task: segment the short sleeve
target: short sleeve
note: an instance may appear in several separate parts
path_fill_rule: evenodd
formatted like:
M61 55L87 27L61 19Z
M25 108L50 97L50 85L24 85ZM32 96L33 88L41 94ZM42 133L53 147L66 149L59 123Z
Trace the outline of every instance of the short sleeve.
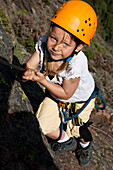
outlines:
M46 44L48 36L47 35L43 35L36 44L35 46L36 52L39 52L40 54L41 59L39 65L40 70L42 68L44 56Z
M86 56L82 53L84 52L80 52L77 56L75 55L69 64L65 72L64 77L65 80L69 80L69 79L73 78L73 79L78 77L82 78L88 71L88 65Z
M36 44L35 47L36 52L42 53L41 52L44 48L45 45L47 41L47 35L43 35Z

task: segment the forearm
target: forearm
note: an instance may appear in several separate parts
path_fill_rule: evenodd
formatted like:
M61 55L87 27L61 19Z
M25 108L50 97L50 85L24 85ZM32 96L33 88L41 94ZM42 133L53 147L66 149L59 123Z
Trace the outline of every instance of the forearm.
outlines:
M23 77L24 78L28 80L30 80L35 81L40 83L44 86L54 95L59 98L61 98L65 100L67 100L73 95L77 88L80 80L80 78L76 78L68 80L63 80L62 86L57 84L54 84L46 79L43 74L36 70L34 72L32 69L28 69L25 73Z
M37 67L40 61L40 57L39 53L35 52L34 53L31 58L27 61L26 66L27 68L34 69L34 71Z
M65 100L69 99L71 96L70 97L69 93L66 92L63 88L63 87L57 84L54 84L49 81L45 79L44 80L44 81L40 83L47 88L52 94L59 98L61 98Z

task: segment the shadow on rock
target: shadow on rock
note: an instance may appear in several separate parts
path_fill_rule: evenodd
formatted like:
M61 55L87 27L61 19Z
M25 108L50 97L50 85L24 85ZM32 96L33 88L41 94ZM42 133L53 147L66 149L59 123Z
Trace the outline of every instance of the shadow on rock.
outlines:
M14 170L28 170L45 169L49 170L53 169L57 169L50 154L49 153L43 142L39 128L39 126L34 114L33 114L32 110L28 109L28 111L26 106L22 105L24 103L29 105L30 103L28 99L29 97L22 103L19 102L19 97L20 99L21 95L19 92L20 87L21 89L20 83L16 80L15 79L14 72L9 68L11 67L6 67L0 64L0 156L1 154L0 160L0 164L1 170L7 170L5 169ZM33 110L37 109L40 102L38 100L43 98L37 98L38 103L36 106L32 104L34 99L33 98L31 94L32 101L31 103L34 109ZM29 83L31 89L32 89L31 85L35 86L34 83ZM25 84L22 83L23 87L27 90ZM30 94L26 92L29 96L31 95ZM14 95L17 93L19 95ZM25 106L25 111L24 109Z

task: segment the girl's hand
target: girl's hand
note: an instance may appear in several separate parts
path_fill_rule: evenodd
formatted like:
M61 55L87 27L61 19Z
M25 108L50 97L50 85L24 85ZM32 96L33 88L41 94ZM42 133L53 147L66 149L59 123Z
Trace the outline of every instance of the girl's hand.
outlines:
M31 69L28 68L23 74L22 78L26 80L30 80L34 81L33 78L35 75L35 70Z
M35 72L35 76L33 77L34 81L36 81L42 84L43 84L43 81L46 80L44 76L45 75L36 70Z
M35 82L43 83L43 81L45 78L43 74L36 70L31 69L27 69L24 73L24 75L22 77L23 79L28 80L37 81Z

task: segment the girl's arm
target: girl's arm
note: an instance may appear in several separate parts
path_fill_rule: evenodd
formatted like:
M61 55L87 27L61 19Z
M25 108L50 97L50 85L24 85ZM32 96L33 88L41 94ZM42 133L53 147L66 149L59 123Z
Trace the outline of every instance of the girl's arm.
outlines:
M40 57L39 53L35 52L31 58L30 58L26 64L27 68L28 68L27 70L22 77L24 79L29 80L36 81L40 83L48 89L51 93L57 97L61 98L65 100L67 100L73 95L77 88L80 80L80 78L76 78L68 80L64 80L62 86L58 85L59 84L54 84L47 80L46 79L43 74L36 70L35 70L37 67L40 61Z
M34 69L34 71L37 67L40 61L40 54L38 52L34 52L34 53L31 58L27 61L26 66L28 68Z
M33 80L38 82L40 83L48 89L51 93L57 97L61 98L65 100L69 99L74 93L76 90L78 86L80 79L81 78L77 78L66 80L64 80L62 86L58 85L59 84L54 84L49 81L45 79L43 74L37 71L35 73L35 77L34 75Z
M35 70L37 67L40 61L40 54L38 52L34 52L34 53L31 58L27 61L26 66L26 71L23 73L22 78L26 80L32 80L32 78L33 78L35 74Z

